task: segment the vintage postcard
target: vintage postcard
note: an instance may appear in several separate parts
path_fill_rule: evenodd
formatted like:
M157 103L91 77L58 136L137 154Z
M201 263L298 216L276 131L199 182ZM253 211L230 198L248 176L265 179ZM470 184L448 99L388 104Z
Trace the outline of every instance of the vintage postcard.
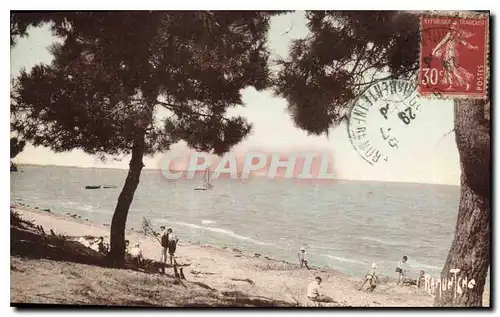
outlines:
M491 189L490 20L489 11L289 11L11 11L10 164L10 301L12 307L219 307L328 308L491 307Z

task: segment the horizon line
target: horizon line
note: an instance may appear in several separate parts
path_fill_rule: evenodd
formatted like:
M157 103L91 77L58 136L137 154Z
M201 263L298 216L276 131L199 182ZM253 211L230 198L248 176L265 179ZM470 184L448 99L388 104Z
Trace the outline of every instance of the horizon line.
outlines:
M320 179L317 180L321 181L335 181L339 180L344 181L374 182L394 183L417 184L436 185L449 186L460 187L460 184L440 183L421 182L415 181L406 181L388 180L360 179L338 178L326 180ZM26 163L15 163L16 165L21 166L26 165L30 166L45 167L69 168L90 169L100 169L119 170L123 170L127 172L128 168L112 167L100 166L102 167L86 166L58 165L54 164L48 164ZM144 167L143 170L154 171L161 171L161 168L150 168ZM265 178L267 177L264 175L260 175L256 174L252 177ZM190 170L180 170L172 169L172 171L179 172L187 172ZM281 177L275 177L282 180L287 178ZM195 171L195 173L205 173L202 171ZM294 180L293 178L289 180Z

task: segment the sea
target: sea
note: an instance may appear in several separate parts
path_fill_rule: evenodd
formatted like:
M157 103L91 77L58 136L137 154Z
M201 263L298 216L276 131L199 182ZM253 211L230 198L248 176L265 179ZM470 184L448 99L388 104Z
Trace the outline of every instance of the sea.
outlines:
M167 180L159 170L143 170L138 188L129 212L127 228L141 229L144 216L157 228L161 225L173 228L180 240L238 249L246 253L259 253L274 259L297 263L299 249L305 246L311 265L332 268L352 276L363 276L375 262L381 275L394 276L395 267L403 255L407 255L411 274L416 277L422 269L431 276L439 276L454 236L461 187L445 185L345 180L314 182L286 179L270 179L266 177L256 177L245 180L215 179L211 190L199 191L194 189L202 184L202 175L197 179ZM116 203L128 170L20 165L20 172L11 173L11 202L21 199L23 203L48 209L57 214L76 214L93 222L110 224ZM117 188L85 189L86 185L116 185Z

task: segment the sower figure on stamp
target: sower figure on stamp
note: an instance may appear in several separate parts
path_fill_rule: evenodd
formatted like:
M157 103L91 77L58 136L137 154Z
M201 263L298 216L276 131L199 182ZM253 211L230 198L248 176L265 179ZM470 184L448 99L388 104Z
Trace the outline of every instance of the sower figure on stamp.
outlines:
M460 30L456 21L450 24L450 30L432 51L432 55L439 58L442 57L443 59L444 77L441 83L449 85L448 90L452 88L453 85L461 86L465 86L468 91L470 88L470 81L475 77L464 68L459 65L458 59L459 55L458 50L458 46L461 44L472 50L476 50L479 48L470 44L465 39L470 37L475 34L461 30Z

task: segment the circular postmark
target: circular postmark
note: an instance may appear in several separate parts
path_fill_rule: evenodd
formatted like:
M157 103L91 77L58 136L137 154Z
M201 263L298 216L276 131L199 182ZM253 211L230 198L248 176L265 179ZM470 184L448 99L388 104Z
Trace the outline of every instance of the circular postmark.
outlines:
M348 125L349 138L354 148L365 161L372 165L382 162L387 162L392 155L404 148L404 142L409 138L415 137L412 127L418 119L418 115L421 110L421 99L416 83L408 80L392 79L377 82L368 88L356 101L351 110Z

